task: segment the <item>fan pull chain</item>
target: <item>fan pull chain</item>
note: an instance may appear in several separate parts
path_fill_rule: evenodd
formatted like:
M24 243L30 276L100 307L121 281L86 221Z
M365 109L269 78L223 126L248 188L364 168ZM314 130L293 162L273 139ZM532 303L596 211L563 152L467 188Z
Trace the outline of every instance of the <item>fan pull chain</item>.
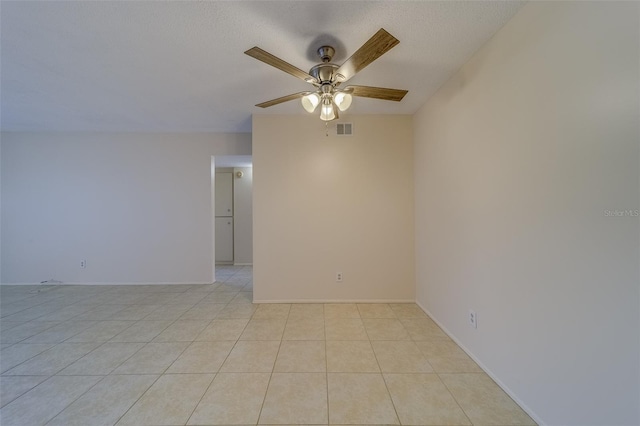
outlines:
M326 135L327 138L329 136L328 127L328 121L325 121Z

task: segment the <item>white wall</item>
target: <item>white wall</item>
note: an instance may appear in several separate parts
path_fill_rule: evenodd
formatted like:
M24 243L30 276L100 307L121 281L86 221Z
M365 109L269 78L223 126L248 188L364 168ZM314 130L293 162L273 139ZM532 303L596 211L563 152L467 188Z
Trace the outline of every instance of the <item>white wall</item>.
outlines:
M253 200L252 194L253 182L253 172L252 167L237 167L233 168L234 190L234 264L239 265L251 265L253 262ZM237 176L238 171L243 173L242 177Z
M332 123L333 136L325 137L325 124L315 114L311 116L253 116L254 226L254 301L385 300L414 300L412 137L410 116L348 116L345 121L353 122L355 134L351 137L337 137ZM343 272L344 282L335 283L335 273Z
M32 283L53 279L69 283L110 283L211 282L213 278L212 211L211 206L211 155L245 155L251 152L251 134L52 134L2 133L2 283ZM87 259L87 269L79 269L80 259Z
M605 210L634 210L639 208L639 3L598 2L530 2L414 116L415 152L416 251L417 301L543 423L554 425L639 425L639 217L607 217ZM470 307L477 312L478 330L471 329L466 318Z

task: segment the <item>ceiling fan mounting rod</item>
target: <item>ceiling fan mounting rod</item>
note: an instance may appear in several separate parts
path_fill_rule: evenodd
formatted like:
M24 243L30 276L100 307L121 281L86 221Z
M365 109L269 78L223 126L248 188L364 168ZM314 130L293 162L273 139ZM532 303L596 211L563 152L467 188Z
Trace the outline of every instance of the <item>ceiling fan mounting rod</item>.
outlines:
M335 49L331 46L321 46L317 51L318 55L322 61L322 62L326 63L330 62L335 53Z
M336 50L331 46L321 46L317 51L318 55L323 62L314 66L310 69L309 74L314 77L319 85L321 86L327 83L333 84L336 82L335 75L339 66L330 62Z

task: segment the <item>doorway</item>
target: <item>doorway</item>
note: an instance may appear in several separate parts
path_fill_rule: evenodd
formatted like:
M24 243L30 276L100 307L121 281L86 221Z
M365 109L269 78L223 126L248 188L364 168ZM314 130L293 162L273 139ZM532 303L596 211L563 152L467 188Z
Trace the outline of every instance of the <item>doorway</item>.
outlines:
M248 155L218 156L212 157L212 216L214 265L225 265L248 266L253 265L253 214L252 199L253 177L252 157Z

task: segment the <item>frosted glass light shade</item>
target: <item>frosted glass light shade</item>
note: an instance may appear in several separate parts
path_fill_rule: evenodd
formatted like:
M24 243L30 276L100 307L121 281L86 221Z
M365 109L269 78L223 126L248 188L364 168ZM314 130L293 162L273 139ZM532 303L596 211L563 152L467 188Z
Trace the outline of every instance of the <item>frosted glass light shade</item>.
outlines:
M316 108L320 102L320 98L318 94L314 93L311 93L302 97L301 100L302 105L305 110L310 113L314 112Z
M350 107L352 100L352 95L351 95L347 93L339 92L334 96L334 100L336 104L340 111L345 111Z
M324 121L330 121L334 119L335 119L335 115L332 102L328 104L323 104L321 108L321 110L320 119Z

